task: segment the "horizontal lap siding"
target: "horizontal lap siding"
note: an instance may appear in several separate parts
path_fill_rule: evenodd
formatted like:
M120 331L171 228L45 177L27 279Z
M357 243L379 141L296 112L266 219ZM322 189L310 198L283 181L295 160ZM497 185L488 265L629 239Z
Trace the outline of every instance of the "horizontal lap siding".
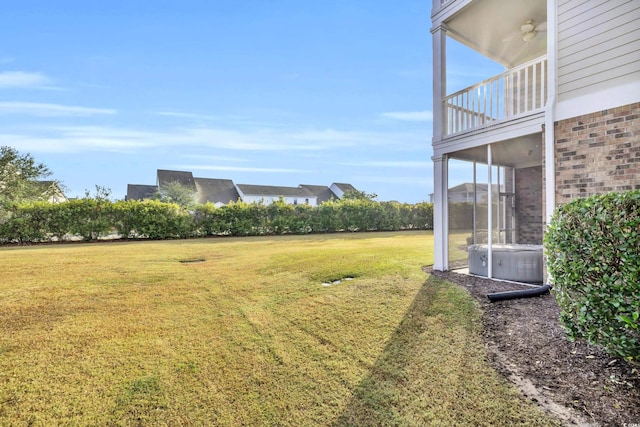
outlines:
M640 78L640 0L561 0L558 9L558 98L561 101L607 89L618 84L624 84Z

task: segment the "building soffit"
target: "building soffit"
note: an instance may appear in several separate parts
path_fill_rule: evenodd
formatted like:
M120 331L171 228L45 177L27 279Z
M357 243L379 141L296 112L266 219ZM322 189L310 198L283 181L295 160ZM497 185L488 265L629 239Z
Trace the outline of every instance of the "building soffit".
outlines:
M541 134L535 134L497 142L492 144L492 163L495 165L519 168L537 166L542 165L543 151L543 142ZM482 164L487 164L487 146L483 145L448 154L449 158L468 161L475 161Z
M465 7L459 10L444 22L447 31L447 35L466 46L509 68L513 67L546 54L547 48L546 26L547 16L546 0L477 0L471 2ZM538 30L531 41L524 41L521 28L529 19L532 23Z

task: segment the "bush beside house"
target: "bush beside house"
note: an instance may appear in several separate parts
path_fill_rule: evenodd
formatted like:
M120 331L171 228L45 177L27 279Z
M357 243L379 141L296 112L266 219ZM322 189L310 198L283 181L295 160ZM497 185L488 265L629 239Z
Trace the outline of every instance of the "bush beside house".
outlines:
M546 254L548 258L548 270L561 310L561 318L571 338L585 337L590 343L600 345L613 354L640 360L640 190L621 193L611 193L578 199L557 208L545 238Z

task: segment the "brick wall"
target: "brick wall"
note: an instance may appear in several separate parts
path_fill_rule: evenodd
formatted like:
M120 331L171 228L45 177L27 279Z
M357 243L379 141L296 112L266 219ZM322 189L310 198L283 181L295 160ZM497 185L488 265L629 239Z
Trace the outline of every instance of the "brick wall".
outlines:
M543 210L543 169L541 165L534 167L524 168L515 170L516 217L517 231L517 243L530 244L542 244L544 227Z
M633 189L640 189L640 102L561 121L555 123L556 204L563 204L574 198L614 191L623 191Z

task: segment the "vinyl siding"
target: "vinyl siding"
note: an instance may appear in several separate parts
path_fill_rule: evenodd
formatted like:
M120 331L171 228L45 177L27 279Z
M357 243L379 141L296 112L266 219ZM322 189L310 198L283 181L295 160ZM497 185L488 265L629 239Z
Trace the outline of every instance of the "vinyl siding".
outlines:
M640 80L640 0L560 0L558 7L558 101L563 102L574 98L588 96L592 93L594 98L603 96L601 92L619 86L627 85Z

